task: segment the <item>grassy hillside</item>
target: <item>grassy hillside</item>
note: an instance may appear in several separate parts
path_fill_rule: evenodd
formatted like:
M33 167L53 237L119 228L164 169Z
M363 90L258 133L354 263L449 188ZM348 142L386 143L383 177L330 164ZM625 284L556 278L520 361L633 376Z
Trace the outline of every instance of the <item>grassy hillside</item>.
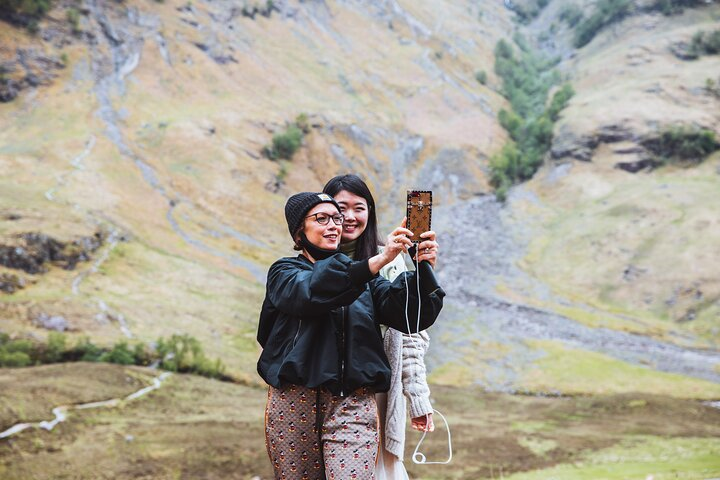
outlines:
M719 135L718 99L703 87L709 73L720 68L720 57L714 55L687 62L676 57L671 48L675 43L690 39L697 31L713 29L720 15L716 5L668 17L656 14L633 16L599 35L588 47L563 64L577 93L563 113L555 132L552 161L525 188L535 199L517 200L516 213L536 227L522 267L566 298L632 319L626 329L680 331L700 336L709 345L717 345L720 282L714 265L720 263L720 252L715 247L720 230L715 220L720 198L717 172L720 156L709 155L699 167L663 166L631 173L619 167L659 158L643 146L670 125L684 125L707 128Z

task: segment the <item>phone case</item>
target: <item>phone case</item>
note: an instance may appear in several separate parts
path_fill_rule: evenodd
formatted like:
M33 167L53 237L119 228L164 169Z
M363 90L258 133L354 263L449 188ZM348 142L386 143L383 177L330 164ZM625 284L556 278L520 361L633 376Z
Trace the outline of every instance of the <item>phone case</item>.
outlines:
M407 190L407 228L413 232L413 236L409 238L415 243L420 243L423 239L420 238L420 234L431 230L432 204L432 191Z

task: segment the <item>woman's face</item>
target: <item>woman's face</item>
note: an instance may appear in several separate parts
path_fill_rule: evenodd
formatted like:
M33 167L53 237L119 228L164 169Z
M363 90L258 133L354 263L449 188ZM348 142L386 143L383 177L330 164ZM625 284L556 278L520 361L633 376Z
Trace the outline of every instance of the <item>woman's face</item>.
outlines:
M349 242L355 240L360 237L365 230L367 225L369 212L367 201L362 197L349 192L343 189L333 197L340 206L341 212L345 218L342 228L342 242Z
M321 203L309 210L304 221L304 232L308 240L314 245L323 249L333 250L337 249L340 241L341 225L337 225L330 217L337 217L339 213L335 206L329 203ZM322 221L327 220L327 224L323 225L318 220Z

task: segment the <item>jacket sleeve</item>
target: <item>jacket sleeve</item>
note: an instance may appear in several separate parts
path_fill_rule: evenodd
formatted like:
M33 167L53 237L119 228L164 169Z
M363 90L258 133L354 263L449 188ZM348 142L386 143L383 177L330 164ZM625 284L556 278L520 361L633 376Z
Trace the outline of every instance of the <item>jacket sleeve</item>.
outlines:
M324 260L317 261L308 269L303 268L293 259L282 259L273 264L268 272L267 287L267 299L278 310L293 316L312 316L321 314L342 306L350 305L365 289L365 284L374 277L370 272L367 260L354 262L344 254L338 253Z
M445 292L440 288L423 281L424 275L420 277L420 294L418 298L417 272L405 272L391 282L381 277L375 277L370 283L377 315L375 319L377 323L383 324L405 333L415 333L426 329L434 323L442 308ZM418 328L418 307L420 307L420 319Z
M402 333L402 375L403 393L408 400L410 405L410 418L416 418L434 412L430 401L430 391L426 377L426 369L424 358L426 352L429 346L429 337L428 332L424 331L417 334L410 335Z

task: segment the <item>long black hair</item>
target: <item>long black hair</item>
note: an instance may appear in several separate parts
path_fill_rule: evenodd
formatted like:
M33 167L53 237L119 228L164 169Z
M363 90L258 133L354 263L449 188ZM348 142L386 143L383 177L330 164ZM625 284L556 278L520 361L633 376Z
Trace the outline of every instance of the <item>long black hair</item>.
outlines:
M333 197L343 190L363 198L367 202L368 208L368 219L365 230L358 238L355 250L355 260L363 260L372 257L378 253L378 246L383 244L378 232L375 202L373 197L367 185L358 175L352 174L338 175L328 181L323 190L323 192Z

